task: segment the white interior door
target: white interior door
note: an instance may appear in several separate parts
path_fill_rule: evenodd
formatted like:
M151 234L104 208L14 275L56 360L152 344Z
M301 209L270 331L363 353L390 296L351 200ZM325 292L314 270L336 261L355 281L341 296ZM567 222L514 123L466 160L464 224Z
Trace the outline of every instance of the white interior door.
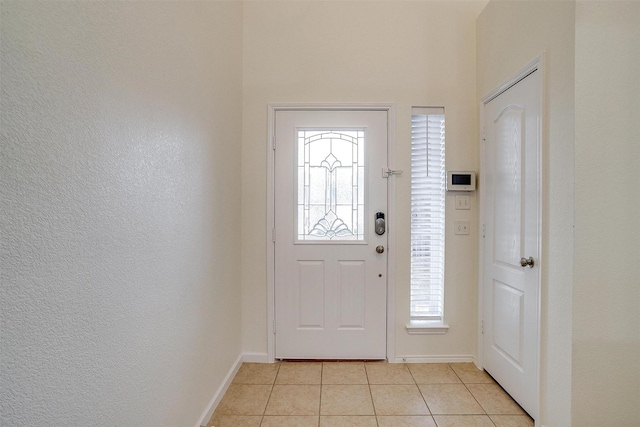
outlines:
M387 233L377 235L374 229L377 212L386 214L387 200L387 180L382 177L382 169L387 166L387 111L321 111L285 110L276 112L275 121L275 354L276 358L311 359L386 359Z
M540 209L540 70L536 71L485 104L485 172L484 176L485 204L484 290L483 331L484 367L517 402L533 417L537 417L538 403L538 358L539 350L538 327L539 323L540 255L541 224Z

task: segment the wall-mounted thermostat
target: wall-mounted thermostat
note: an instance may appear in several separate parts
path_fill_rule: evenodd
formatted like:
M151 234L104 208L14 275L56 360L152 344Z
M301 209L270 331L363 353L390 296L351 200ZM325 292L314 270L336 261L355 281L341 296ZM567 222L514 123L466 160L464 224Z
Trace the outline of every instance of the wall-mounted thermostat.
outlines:
M448 171L447 174L447 180L446 187L447 191L476 191L476 175L474 171Z

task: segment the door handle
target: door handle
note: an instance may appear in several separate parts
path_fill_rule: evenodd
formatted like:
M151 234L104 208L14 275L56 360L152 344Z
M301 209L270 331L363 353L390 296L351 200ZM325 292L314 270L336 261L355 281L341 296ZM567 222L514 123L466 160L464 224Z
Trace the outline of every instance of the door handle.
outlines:
M380 254L384 253L384 249L385 250L383 245L380 245L376 247L376 252Z
M535 263L534 264L534 260L531 256L527 259L523 257L522 257L520 261L520 265L523 267L530 266L528 267L533 268Z

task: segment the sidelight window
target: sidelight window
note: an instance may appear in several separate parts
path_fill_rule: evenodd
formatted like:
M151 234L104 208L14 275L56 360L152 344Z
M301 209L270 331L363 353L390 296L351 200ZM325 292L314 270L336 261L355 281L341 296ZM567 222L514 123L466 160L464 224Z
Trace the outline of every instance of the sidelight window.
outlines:
M412 125L411 142L411 275L410 316L412 324L421 323L442 323L444 307L444 261L445 239L445 185L446 181L445 162L445 123L444 108L413 108L411 121Z

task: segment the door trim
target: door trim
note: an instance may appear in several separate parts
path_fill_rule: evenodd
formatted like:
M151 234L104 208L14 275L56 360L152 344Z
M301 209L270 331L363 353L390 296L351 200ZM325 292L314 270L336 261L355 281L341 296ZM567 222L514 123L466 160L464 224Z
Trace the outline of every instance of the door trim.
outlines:
M482 98L479 104L479 168L480 172L478 190L479 209L478 268L478 290L477 365L481 370L484 365L483 317L484 313L484 261L485 257L483 229L486 222L485 211L485 182L481 175L486 169L486 148L484 141L485 105L537 70L540 74L538 91L540 96L539 111L539 134L538 163L537 167L539 180L538 184L539 192L537 196L539 225L538 229L539 249L537 259L541 261L539 265L538 285L539 289L536 303L538 320L536 341L537 351L535 358L536 382L535 386L537 399L537 415L535 419L535 426L539 426L541 417L541 387L541 360L542 290L542 279L546 271L543 255L543 244L542 240L544 223L542 204L544 200L545 188L544 170L541 165L546 164L545 150L546 144L546 101L545 92L546 82L545 51L543 53Z
M275 140L275 120L277 111L326 111L330 110L361 111L387 111L387 165L390 169L394 169L395 163L395 105L388 103L268 103L267 171L267 218L266 229L267 265L267 362L272 364L275 360L275 246L273 239L273 230L275 226L275 190L274 186L275 174L275 156L273 144ZM387 305L386 334L387 360L395 360L395 273L396 258L395 219L396 212L395 203L395 176L390 176L388 181L387 204L388 219L387 224L388 235L387 278Z

